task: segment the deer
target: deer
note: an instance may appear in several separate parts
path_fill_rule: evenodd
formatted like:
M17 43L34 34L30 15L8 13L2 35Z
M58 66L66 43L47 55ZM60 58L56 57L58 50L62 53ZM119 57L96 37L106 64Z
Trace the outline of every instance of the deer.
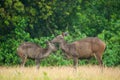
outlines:
M54 43L58 43L59 46L62 50L66 56L68 58L72 58L73 60L73 65L75 69L77 68L78 64L78 59L88 59L94 56L95 56L95 57L97 60L100 66L103 66L102 57L104 50L105 52L106 45L103 41L96 37L89 37L79 40L75 41L71 43L66 42L64 38L64 37L68 35L68 33L64 32L66 33L63 33L55 37L51 42Z
M48 47L44 48L43 48L40 46L34 43L30 42L25 42L20 45L17 49L17 53L20 58L22 59L22 64L20 65L24 67L25 63L27 59L27 58L31 58L31 59L35 60L37 67L38 70L40 66L40 64L39 66L40 61L50 55L50 53L51 53L57 50L54 44L48 41L47 44Z

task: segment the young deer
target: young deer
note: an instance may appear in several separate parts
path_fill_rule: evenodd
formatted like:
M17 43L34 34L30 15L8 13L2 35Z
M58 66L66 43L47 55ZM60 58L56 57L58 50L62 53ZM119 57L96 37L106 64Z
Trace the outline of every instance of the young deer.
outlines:
M27 58L35 59L35 61L37 65L37 69L39 69L39 66L40 60L48 56L49 56L50 53L57 50L55 46L53 46L55 45L50 42L47 43L48 47L47 48L43 48L36 44L29 42L24 42L26 43L22 43L17 49L17 54L21 57L22 61L22 66L24 66Z

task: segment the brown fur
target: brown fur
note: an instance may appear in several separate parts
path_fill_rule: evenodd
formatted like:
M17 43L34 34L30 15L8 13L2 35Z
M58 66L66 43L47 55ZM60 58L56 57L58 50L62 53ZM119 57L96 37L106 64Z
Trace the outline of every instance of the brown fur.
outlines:
M59 35L52 40L53 43L59 43L60 47L65 53L67 56L67 57L72 58L73 58L74 62L75 69L77 66L79 57L80 58L89 58L95 55L97 60L98 60L98 61L100 65L104 64L102 62L102 56L106 46L106 44L98 38L96 37L90 37L79 40L72 43L68 44L64 39L65 34L64 33L61 35Z
M43 48L36 44L30 42L26 42L24 43L23 43L19 46L17 50L17 54L21 57L22 61L22 65L23 67L25 63L27 58L35 59L37 66L38 69L39 67L39 63L41 59L47 57L52 51L56 51L56 49L54 45L55 44L53 44L49 42L48 43L47 45L49 46L47 48Z

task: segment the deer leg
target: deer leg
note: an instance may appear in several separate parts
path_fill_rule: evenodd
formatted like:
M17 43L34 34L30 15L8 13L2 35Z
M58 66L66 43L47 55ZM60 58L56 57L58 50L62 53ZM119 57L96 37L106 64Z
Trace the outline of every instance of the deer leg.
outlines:
M100 66L103 66L102 57L100 55L96 55L96 58Z
M103 67L102 56L98 54L95 54L97 60L99 64L102 69L102 73L103 71Z
M78 63L78 58L74 57L73 60L74 58L74 68L77 69Z
M96 55L96 58L101 68L102 73L103 72L103 68L104 68L102 60L102 56L101 55L100 56L98 52Z
M36 64L38 70L40 67L39 62L40 64L40 59L37 59L35 60Z
M27 59L27 56L25 56L22 58L22 63L21 65L23 68Z

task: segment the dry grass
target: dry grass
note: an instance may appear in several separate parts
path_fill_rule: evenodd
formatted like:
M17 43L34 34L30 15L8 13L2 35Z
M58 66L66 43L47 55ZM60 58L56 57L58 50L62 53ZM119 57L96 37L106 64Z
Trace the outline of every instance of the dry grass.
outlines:
M28 67L24 68L16 67L0 67L0 80L119 80L120 78L120 68L104 68L103 72L102 73L100 67L96 66L81 66L79 67L78 68L76 72L72 67L42 67L38 70L37 71L36 67Z

